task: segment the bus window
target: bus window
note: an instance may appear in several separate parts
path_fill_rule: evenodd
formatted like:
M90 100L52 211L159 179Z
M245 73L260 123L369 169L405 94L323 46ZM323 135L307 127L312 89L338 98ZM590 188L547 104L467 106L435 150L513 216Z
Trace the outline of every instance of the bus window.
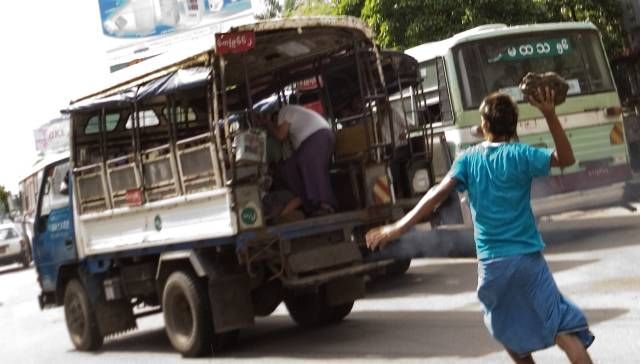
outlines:
M140 127L143 128L147 127L158 126L160 122L154 110L150 109L139 111ZM131 114L127 120L125 127L128 131L133 128L133 114Z
M48 175L43 195L40 216L47 216L52 210L68 206L69 201L69 197L61 187L69 182L66 180L69 166L68 161L48 170Z
M99 114L91 117L88 120L84 131L85 135L96 134L99 132L100 128L99 124L100 116ZM120 118L120 113L107 113L105 118L106 120L106 126L105 130L108 132L114 131L117 126L118 122Z
M420 65L420 74L422 81L423 89L427 92L438 88L438 83L436 63L435 60L431 60L424 63Z
M424 122L439 123L446 122L444 123L453 122L453 115L450 102L448 85L446 79L446 73L444 67L444 60L441 58L436 58L420 64L420 74L422 81L423 94L420 103L426 103L419 108L425 113L420 119Z
M529 33L469 42L461 45L454 49L455 60L463 93L464 109L473 109L478 107L484 96L493 91L500 91L510 94L517 102L523 102L524 98L518 87L521 79L526 73L554 71L566 79L569 85L569 95L585 95L613 90L613 85L598 34L594 31L568 31L564 32L545 32L533 36Z
M194 122L198 119L196 113L192 107L188 107L176 106L175 111L176 119L176 123L181 124L189 124ZM170 120L170 107L163 107L163 113L164 117L168 120Z

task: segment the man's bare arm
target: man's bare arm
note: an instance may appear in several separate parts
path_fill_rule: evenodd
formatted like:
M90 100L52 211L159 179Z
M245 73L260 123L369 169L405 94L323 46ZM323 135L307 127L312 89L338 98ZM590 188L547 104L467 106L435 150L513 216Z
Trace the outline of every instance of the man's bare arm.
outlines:
M366 242L368 247L372 250L383 247L392 241L398 238L416 224L433 213L433 212L449 195L454 189L457 183L455 179L448 174L438 185L428 191L421 199L412 210L399 220L391 224L372 229L366 235Z
M575 164L575 159L571 145L565 132L563 129L555 111L555 92L548 88L544 90L539 90L536 98L530 97L529 102L540 110L545 118L554 142L555 146L551 161L551 166L558 167L567 167Z

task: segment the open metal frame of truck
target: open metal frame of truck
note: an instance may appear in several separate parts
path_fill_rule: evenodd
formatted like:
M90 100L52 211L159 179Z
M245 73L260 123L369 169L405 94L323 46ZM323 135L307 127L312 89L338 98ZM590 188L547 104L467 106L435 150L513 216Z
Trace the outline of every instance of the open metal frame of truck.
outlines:
M255 316L269 315L283 300L296 323L311 326L341 321L351 310L354 300L364 295L363 274L386 266L389 261L365 262L362 254L363 234L371 227L387 222L402 211L396 204L394 177L391 172L395 151L394 142L382 142L379 131L386 126L393 133L393 123L383 121L384 114L376 111L388 107L388 86L384 73L401 75L392 57L380 57L369 30L355 18L325 18L280 19L241 26L216 36L216 46L170 61L161 57L148 61L154 69L70 103L71 129L70 158L44 167L34 228L34 258L42 291L39 297L41 307L64 305L67 326L73 344L80 350L96 350L106 337L135 328L137 317L163 311L169 341L183 356L196 356L223 349L236 337L238 330L253 325ZM296 83L315 79L317 100L336 134L336 148L330 174L340 205L335 214L279 224L266 220L263 202L269 192L266 135L253 120L257 102L271 97L281 104L287 103ZM339 117L340 107L357 94L363 105L361 114Z

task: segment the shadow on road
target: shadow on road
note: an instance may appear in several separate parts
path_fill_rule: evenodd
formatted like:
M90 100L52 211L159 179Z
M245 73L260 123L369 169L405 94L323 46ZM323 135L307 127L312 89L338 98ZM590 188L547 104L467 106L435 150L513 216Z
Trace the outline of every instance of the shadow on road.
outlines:
M425 265L411 267L406 275L398 277L377 279L367 284L367 298L380 298L422 296L433 294L454 294L468 292L475 292L477 284L477 264L475 260L431 263L427 261ZM590 260L555 260L548 263L552 272L559 272L598 262L597 258Z
M474 358L502 351L501 346L492 339L484 327L481 313L472 311L412 311L390 312L366 311L352 313L345 321L337 325L313 329L304 329L296 326L287 316L279 315L260 320L255 328L241 332L240 343L228 353L221 355L226 358L253 359L269 357L278 357L302 359L372 359L376 358L389 359L441 357ZM107 342L104 347L104 352L127 352L131 353L160 352L174 352L163 330L157 329L133 334ZM614 319L629 312L622 309L586 310L591 325Z
M620 226L608 228L591 228L587 227L579 229L559 229L542 232L543 238L547 245L546 253L559 253L572 252L591 251L636 245L640 245L640 240L637 238L640 233L638 226Z
M159 329L133 332L133 333L111 339L105 342L102 351L109 352L115 351L120 352L151 352L155 353L166 352L174 352L174 351L169 341L163 328Z

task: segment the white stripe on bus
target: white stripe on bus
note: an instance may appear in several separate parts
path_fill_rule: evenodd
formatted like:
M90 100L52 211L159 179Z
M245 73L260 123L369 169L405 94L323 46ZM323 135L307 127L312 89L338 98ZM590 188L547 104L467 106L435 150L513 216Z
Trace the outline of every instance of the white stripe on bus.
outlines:
M598 112L585 112L559 116L559 120L565 130L593 126L611 124L613 127L613 123L620 120L608 119L603 110ZM461 128L452 128L444 131L447 141L457 144L477 143L483 139L476 137L470 132L476 128L475 125L471 127ZM517 131L519 137L533 134L548 133L548 127L544 118L536 118L519 121Z

